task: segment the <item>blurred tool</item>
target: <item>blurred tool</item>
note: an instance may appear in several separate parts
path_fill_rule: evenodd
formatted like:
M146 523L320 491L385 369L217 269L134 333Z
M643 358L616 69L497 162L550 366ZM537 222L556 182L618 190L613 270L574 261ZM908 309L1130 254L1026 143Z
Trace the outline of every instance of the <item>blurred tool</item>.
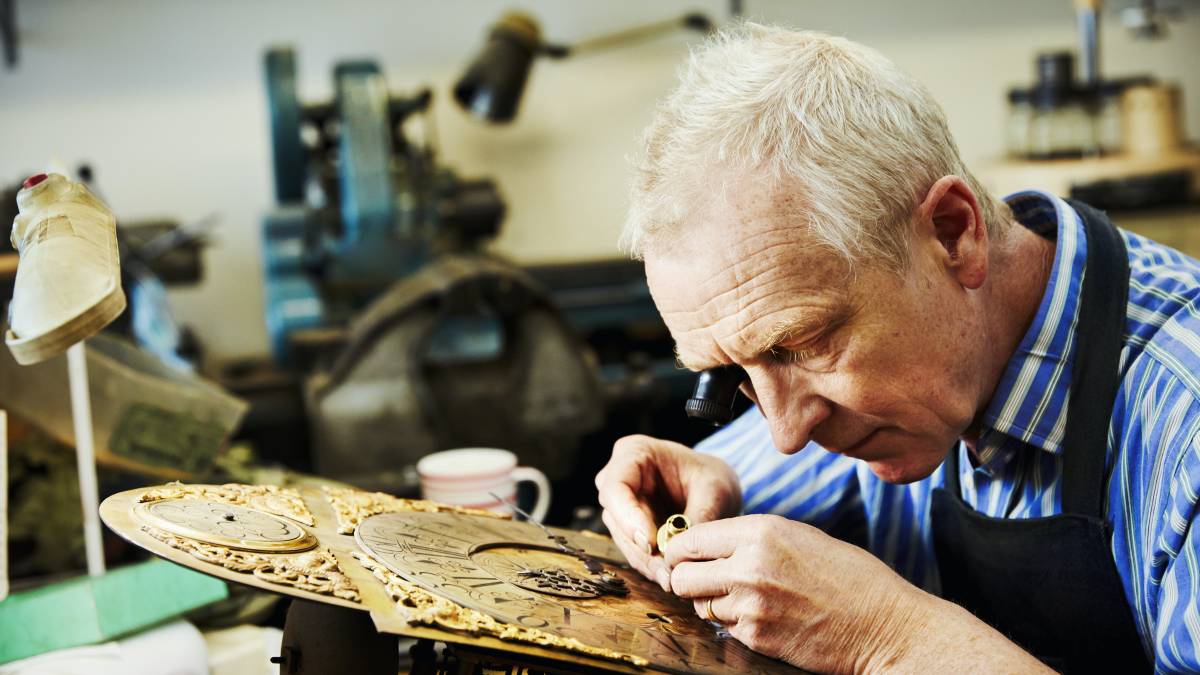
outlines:
M443 256L390 288L351 324L343 347L330 367L315 370L305 381L305 397L313 431L317 472L362 486L397 491L404 486L386 484L380 470L412 464L426 454L446 448L504 446L517 454L522 464L539 468L553 481L567 478L576 465L580 438L603 422L604 408L592 354L568 326L542 290L524 272L502 261L481 257Z
M691 524L686 515L680 514L674 514L666 519L662 526L658 529L656 541L659 553L661 553L671 539L675 536L689 529Z
M1010 89L1006 141L1009 158L981 172L997 191L1006 193L1033 186L1086 201L1103 209L1140 209L1185 204L1200 196L1200 151L1186 142L1183 135L1182 97L1178 86L1147 75L1105 79L1101 74L1099 37L1100 0L1077 0L1076 4L1082 61L1081 77L1075 77L1075 55L1069 51L1048 52L1037 55L1035 85ZM1139 40L1164 37L1164 21L1170 15L1148 0L1121 13L1125 23Z
M276 195L281 204L264 222L268 328L277 360L303 373L304 404L312 431L314 467L324 475L400 494L409 489L407 473L396 471L435 451L453 447L501 446L557 479L569 474L581 436L600 425L604 413L593 359L536 282L513 264L482 252L482 242L497 233L505 208L491 180L464 181L437 164L428 128L420 145L405 134L406 121L427 114L432 94L427 90L408 98L391 96L376 64L364 61L341 63L333 69L337 95L333 103L301 106L296 97L294 57L289 49L274 49L266 55L267 82L272 118Z
M265 56L277 206L264 220L266 318L275 364L243 363L226 371L224 385L252 402L242 433L270 460L396 494L415 494L418 486L412 464L424 454L451 447L496 446L512 449L525 464L544 470L564 499L555 501L548 519L561 522L588 493L586 486L617 438L632 433L654 433L694 441L702 435L674 413L690 391L690 376L674 367L672 343L650 297L640 262L610 260L520 268L484 251L487 240L496 233L505 210L492 181L463 181L437 164L428 90L408 98L390 95L380 71L370 62L343 63L334 69L336 96L331 103L301 104L297 98L294 54L278 48ZM516 106L529 65L510 52L517 24L509 24L488 46L497 51L476 74L476 84ZM641 35L647 37L680 26L675 20ZM591 46L552 49L561 54Z
M320 342L320 329L342 327L393 282L407 276L440 252L475 252L483 240L496 234L506 209L493 182L487 179L464 180L436 163L431 129L426 125L423 143L412 142L405 131L409 120L423 115L425 120L433 94L427 89L408 97L391 95L379 66L369 60L337 63L333 73L336 93L333 102L301 104L297 96L295 56L291 48L277 48L266 53L265 68L271 127L277 208L263 220L267 328L275 357L281 362L293 362L295 339Z
M705 32L713 30L713 23L704 14L690 13L677 18L656 22L585 40L572 45L546 43L543 39L539 24L531 15L521 12L508 12L490 28L485 44L454 87L454 97L462 108L482 120L493 123L508 123L515 117L534 59L539 56L559 59L604 51L649 40L684 29Z
M189 480L212 473L214 464L247 409L245 404L208 381L188 371L174 368L149 351L107 330L86 341L86 355L90 391L97 394L91 402L95 455L100 468L132 473L144 480ZM8 354L0 353L0 406L53 441L68 446L75 444L68 387L61 377L63 366L61 358L30 366L18 366ZM38 506L43 513L50 507Z
M9 590L8 540L7 525L8 515L7 502L7 494L8 478L7 474L8 446L7 415L4 410L0 410L0 602L8 596Z
M1178 21L1181 17L1180 7L1165 7L1155 0L1138 0L1133 6L1123 8L1120 13L1121 23L1138 38L1147 39L1161 38L1166 36L1167 25L1168 21Z
M1074 0L1076 11L1077 25L1079 33L1080 49L1083 59L1082 80L1086 86L1095 86L1099 80L1099 22L1100 0Z
M16 22L16 0L0 0L0 43L3 47L5 63L10 70L15 67L18 61L18 38Z
M470 64L454 88L454 97L463 109L488 122L507 123L515 117L534 59L540 55L558 59L570 56L602 51L640 42L684 29L706 32L713 30L714 24L703 14L693 13L674 19L654 23L583 41L570 46L544 42L539 24L531 15L511 11L493 25L483 48ZM743 377L732 380L733 371L725 368L701 374L693 395L686 405L688 415L717 425L726 423L732 419L738 385ZM731 9L735 16L741 13L740 3L732 3ZM660 378L679 379L677 374ZM626 310L637 309L631 304Z
M27 179L17 197L19 212L13 224L12 241L20 256L5 339L16 360L23 365L36 364L66 351L76 446L88 573L99 577L105 571L98 512L99 507L86 358L83 343L116 318L125 308L125 297L121 287L115 219L111 211L82 184L71 182L59 174L38 174Z
M201 349L190 329L176 322L167 304L166 288L195 285L203 278L202 252L217 221L214 213L195 222L182 224L166 218L135 220L118 218L117 241L120 262L121 286L125 292L128 308L105 328L105 332L130 336L142 348L175 367L191 371L201 358ZM0 311L4 310L16 272L18 256L14 249L8 248L11 224L17 217L17 195L21 188L20 182L8 186L0 186ZM89 164L82 164L76 170L77 180L103 201L103 196L95 179L95 172Z
M9 314L9 324L5 339L16 360L23 365L36 363L62 353L69 347L93 335L124 311L126 303L121 285L115 217L83 184L73 183L58 174L38 174L26 180L17 196L18 214L13 223L11 240L20 257Z

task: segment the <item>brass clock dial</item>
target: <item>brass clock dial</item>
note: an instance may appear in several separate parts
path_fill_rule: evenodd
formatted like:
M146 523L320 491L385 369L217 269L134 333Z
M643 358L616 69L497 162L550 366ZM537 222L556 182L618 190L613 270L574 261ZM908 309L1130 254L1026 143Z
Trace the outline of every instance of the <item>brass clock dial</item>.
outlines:
M314 547L318 540L299 524L266 512L241 506L194 498L180 498L139 504L133 509L136 516L145 524L179 536L210 544L246 551L265 553L282 553L303 551Z
M375 515L360 523L354 537L359 546L405 580L465 607L481 611L502 622L535 628L596 646L648 658L651 668L679 672L795 672L789 666L755 653L696 616L691 603L667 593L626 566L621 555L609 539L589 537L567 530L554 530L555 535L565 537L571 546L603 562L606 571L624 580L625 595L598 592L587 580L597 578L578 557L564 553L536 525L449 513L399 512Z

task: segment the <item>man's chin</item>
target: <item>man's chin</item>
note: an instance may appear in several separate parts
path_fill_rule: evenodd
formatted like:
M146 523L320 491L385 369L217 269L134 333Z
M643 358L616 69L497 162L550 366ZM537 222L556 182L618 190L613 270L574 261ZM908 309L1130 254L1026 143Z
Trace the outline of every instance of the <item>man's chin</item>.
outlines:
M905 457L899 457L874 460L867 460L867 465L876 476L885 482L892 484L907 484L922 480L931 475L941 463L940 459L931 465L929 461L915 461L911 458Z

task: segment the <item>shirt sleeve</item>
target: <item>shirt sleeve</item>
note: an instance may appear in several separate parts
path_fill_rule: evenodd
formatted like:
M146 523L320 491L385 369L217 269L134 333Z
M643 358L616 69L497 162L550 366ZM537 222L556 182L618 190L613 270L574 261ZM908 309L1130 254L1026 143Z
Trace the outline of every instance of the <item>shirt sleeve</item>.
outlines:
M1200 673L1200 533L1194 525L1197 517L1197 504L1200 499L1200 437L1195 437L1188 450L1181 458L1168 492L1155 554L1163 558L1154 562L1166 565L1160 584L1154 632L1154 654L1156 671L1162 673Z
M734 470L742 486L745 513L769 513L783 516L815 526L838 538L866 547L866 519L854 460L831 453L812 443L793 455L786 455L777 451L773 443L765 420L755 406L732 423L701 442L695 450L724 459Z

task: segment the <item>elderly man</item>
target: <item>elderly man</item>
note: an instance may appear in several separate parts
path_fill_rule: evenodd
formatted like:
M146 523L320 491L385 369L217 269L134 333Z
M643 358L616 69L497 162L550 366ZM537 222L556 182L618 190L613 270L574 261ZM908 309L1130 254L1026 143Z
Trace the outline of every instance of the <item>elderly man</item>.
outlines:
M647 132L625 239L643 257L652 295L675 340L680 363L696 372L724 366L746 376L741 388L758 406L693 451L676 443L644 437L622 438L596 481L606 523L632 565L758 651L816 671L1031 671L1049 666L1074 671L1200 671L1200 536L1193 529L1200 479L1200 262L1113 226L1101 212L1040 192L1024 192L999 201L982 188L961 162L942 112L924 88L876 52L841 38L751 25L723 34L694 54ZM657 523L678 509L698 523L657 552L653 543Z

